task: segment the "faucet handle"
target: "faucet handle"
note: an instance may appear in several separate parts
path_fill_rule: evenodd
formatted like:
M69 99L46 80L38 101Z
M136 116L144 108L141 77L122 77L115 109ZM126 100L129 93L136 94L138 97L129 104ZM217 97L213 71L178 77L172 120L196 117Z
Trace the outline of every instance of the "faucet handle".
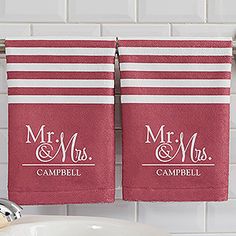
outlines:
M15 220L20 218L21 216L21 212L23 208L15 203L6 199L0 198L0 213L4 216L7 221L7 222L11 222Z

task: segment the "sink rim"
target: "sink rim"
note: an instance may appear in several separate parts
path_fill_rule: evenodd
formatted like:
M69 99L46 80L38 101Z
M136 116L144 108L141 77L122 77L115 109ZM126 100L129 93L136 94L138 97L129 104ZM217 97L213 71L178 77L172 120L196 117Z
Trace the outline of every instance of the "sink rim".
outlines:
M86 225L94 224L98 226L106 227L112 227L112 225L115 227L127 227L127 230L148 230L146 231L154 234L154 233L161 236L167 236L169 235L165 230L157 228L153 226L132 221L129 221L121 219L102 217L80 216L68 216L48 215L23 215L22 218L21 218L17 220L7 227L0 229L0 235L5 232L5 233L9 232L10 233L25 226L31 228L31 227L40 226L42 223L44 227L49 227L59 222L63 222L63 224L78 222L88 224ZM80 225L82 224L78 224L78 228Z
M110 223L114 222L121 225L133 225L151 228L158 230L156 227L150 225L144 224L138 222L120 219L114 218L103 217L85 216L75 216L57 215L23 215L21 218L15 221L10 225L14 225L31 224L55 222L61 221L65 222L66 221L70 221L72 222L80 220L80 222L83 221L87 221L101 223Z

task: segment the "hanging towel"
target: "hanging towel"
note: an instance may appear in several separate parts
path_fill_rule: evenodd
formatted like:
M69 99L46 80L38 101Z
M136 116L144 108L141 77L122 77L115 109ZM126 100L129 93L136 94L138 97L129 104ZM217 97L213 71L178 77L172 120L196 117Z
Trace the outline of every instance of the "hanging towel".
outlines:
M185 39L170 38L166 39L119 39L119 45L121 80L122 124L123 134L123 199L133 201L217 201L226 200L228 196L229 130L230 88L232 44L231 39Z
M6 49L8 84L9 136L9 199L18 203L27 205L38 204L64 204L110 202L114 202L114 71L115 39L63 39L28 38L24 39L6 39Z

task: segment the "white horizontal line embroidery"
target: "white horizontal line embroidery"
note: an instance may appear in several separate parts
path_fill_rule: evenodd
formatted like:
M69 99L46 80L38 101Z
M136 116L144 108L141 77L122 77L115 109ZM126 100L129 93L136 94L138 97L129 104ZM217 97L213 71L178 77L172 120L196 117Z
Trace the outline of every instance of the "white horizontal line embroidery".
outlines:
M150 167L161 166L159 167L164 166L215 166L215 164L142 164L142 166L146 167Z
M28 164L22 164L23 167L38 167L53 166L65 166L63 167L68 166L87 166L85 167L95 166L95 164L30 164L26 163Z

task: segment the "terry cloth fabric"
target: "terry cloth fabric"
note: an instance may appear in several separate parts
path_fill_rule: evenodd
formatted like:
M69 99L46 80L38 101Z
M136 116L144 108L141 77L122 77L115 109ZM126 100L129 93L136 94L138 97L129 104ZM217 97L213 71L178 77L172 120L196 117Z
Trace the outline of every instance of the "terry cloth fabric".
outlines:
M115 39L59 39L28 38L24 39L6 39L6 48L8 84L9 132L9 199L18 203L26 205L37 204L64 204L110 202L114 201L114 79L114 73Z
M183 39L170 38L166 39L119 39L119 45L121 80L122 124L123 132L123 199L133 201L219 201L226 200L228 196L229 130L230 89L232 44L231 39Z

